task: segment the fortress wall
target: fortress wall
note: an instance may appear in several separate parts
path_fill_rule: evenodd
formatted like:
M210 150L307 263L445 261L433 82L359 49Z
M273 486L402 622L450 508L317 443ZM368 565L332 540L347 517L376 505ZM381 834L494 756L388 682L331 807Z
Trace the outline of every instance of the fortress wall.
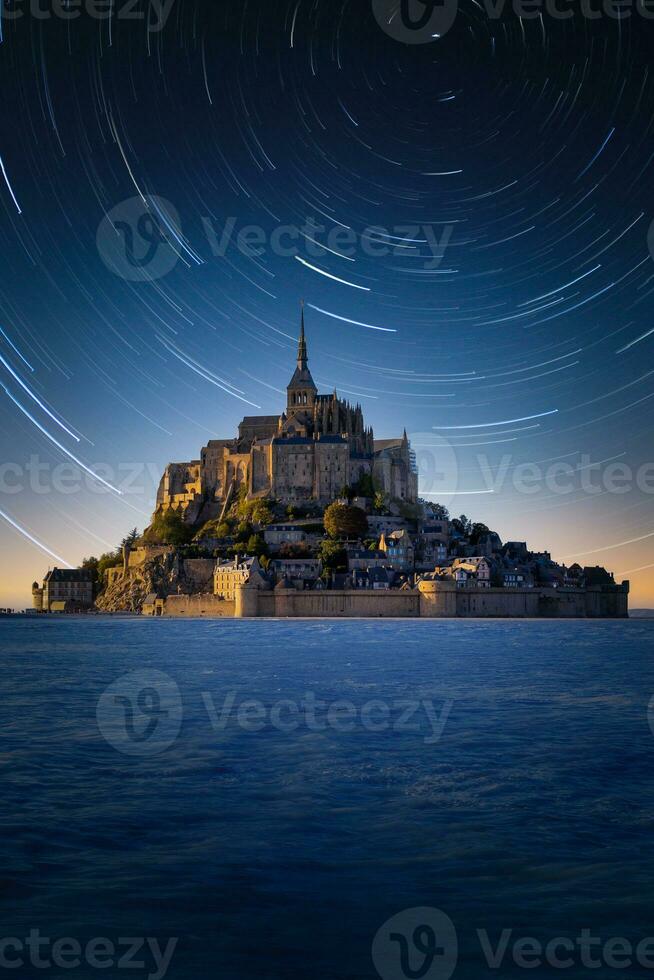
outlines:
M272 592L259 592L245 588L240 590L240 594L237 598L237 608L240 615L276 618L394 618L416 617L420 615L418 594L414 592L361 590L299 592L292 590L276 590Z
M130 550L128 560L129 568L135 568L144 564L145 562L170 553L174 550L171 546L163 545L159 546L153 545L151 546L143 546Z
M236 587L236 602L223 601L212 595L188 596L171 596L166 600L165 615L176 616L295 618L553 618L616 617L627 616L627 590L482 589L458 589L449 583L421 582L418 591L351 590L333 591L257 590L246 585Z
M539 591L531 589L458 589L454 583L426 581L419 583L420 598L420 615L424 617L451 618L457 617L462 618L534 618L539 616Z
M533 589L458 589L457 596L457 617L493 617L530 618L539 617L539 599L538 592Z
M628 604L629 584L624 582L616 589L605 589L601 587L590 587L585 593L586 616L596 618L600 617L623 618L628 618Z
M587 617L586 594L585 590L573 589L566 590L554 589L543 589L538 591L539 603L538 615L547 618L583 618Z
M628 618L628 598L629 592L628 583L623 583L622 586L610 587L592 586L587 589L547 589L539 590L539 615L543 617L564 618Z
M442 582L422 581L418 586L420 596L419 605L419 615L428 618L453 618L457 616L457 588L454 583Z
M235 602L223 600L210 593L188 596L170 596L166 599L163 613L165 617L212 618L233 618L235 614Z

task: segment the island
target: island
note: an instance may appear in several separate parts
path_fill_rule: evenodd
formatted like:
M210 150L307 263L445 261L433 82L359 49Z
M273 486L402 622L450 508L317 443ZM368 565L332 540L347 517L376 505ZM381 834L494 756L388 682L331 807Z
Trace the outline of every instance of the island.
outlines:
M287 406L280 416L244 417L234 438L211 440L195 461L168 464L160 481L154 515L142 535L135 528L112 553L86 559L78 569L53 568L32 587L34 613L130 613L169 617L420 617L627 618L629 582L617 583L605 568L557 565L548 552L532 552L524 541L502 541L496 531L463 515L452 518L445 507L419 498L417 466L406 431L398 438L376 440L360 409L333 393L319 394L310 371L303 308L295 369L287 388Z

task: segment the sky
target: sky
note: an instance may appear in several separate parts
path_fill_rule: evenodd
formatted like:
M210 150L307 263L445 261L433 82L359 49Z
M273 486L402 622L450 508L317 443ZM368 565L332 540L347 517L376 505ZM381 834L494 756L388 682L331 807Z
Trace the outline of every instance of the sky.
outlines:
M603 565L631 582L631 606L654 606L654 330L653 83L649 61L654 25L634 3L621 21L609 1L590 0L570 18L555 15L569 5L447 1L443 7L406 0L264 0L247 2L85 0L73 5L24 0L2 21L0 176L0 606L29 607L31 584L48 570L112 549L132 527L147 527L161 473L168 462L195 459L209 438L231 438L243 415L280 413L294 365L301 300L305 300L310 366L318 387L359 402L378 439L408 433L420 466L420 494L563 561Z

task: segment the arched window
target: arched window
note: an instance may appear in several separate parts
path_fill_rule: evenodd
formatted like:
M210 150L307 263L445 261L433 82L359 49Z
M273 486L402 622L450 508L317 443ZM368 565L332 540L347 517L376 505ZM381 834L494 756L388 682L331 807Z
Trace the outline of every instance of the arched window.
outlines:
M307 402L307 395L305 392L303 398L303 402L306 406Z

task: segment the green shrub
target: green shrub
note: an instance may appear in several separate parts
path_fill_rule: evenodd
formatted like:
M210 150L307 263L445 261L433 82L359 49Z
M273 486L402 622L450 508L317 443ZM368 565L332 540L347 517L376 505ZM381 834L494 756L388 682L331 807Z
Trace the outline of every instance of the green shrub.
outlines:
M184 522L180 514L175 511L169 510L157 514L151 525L144 534L144 540L151 545L167 545L178 547L190 543L194 535L194 528Z
M347 552L338 542L327 540L323 540L320 545L317 554L323 564L324 569L336 572L343 571L347 571Z
M324 526L327 533L331 538L357 538L365 536L368 531L368 524L365 512L359 508L335 502L325 510L324 521Z

